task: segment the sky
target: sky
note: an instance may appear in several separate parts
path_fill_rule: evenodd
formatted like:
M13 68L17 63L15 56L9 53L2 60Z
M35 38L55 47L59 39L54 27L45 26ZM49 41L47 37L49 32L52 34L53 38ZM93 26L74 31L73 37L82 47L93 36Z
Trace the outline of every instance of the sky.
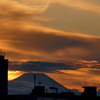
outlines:
M57 1L51 0L2 0L4 1L0 1L0 50L6 52L6 58L9 59L10 63L9 68L9 80L10 80L28 72L35 71L33 70L28 70L31 61L32 62L37 61L63 63L67 65L67 67L62 67L61 65L58 69L58 67L53 71L54 68L49 66L45 67L49 70L44 71L41 67L37 65L37 72L42 72L47 74L52 77L57 81L61 83L65 86L72 89L74 88L80 90L82 85L82 81L86 79L90 82L86 82L93 85L97 85L99 89L100 69L100 29L100 1L98 0L55 0ZM56 76L61 76L62 74L66 77L63 78L57 77ZM24 70L24 65L26 69L26 64L27 66L27 70ZM72 67L69 69L68 65Z

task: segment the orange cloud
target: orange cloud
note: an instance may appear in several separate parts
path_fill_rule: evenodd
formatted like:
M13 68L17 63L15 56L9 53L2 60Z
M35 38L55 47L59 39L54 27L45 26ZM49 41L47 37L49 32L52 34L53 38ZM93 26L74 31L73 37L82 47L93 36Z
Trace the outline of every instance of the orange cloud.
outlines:
M68 7L72 7L78 9L91 11L99 14L100 12L99 8L100 10L100 7L97 2L96 4L96 1L92 2L94 1L81 0L65 0L61 1L63 0L58 0L57 2L61 3L66 6Z
M24 0L19 0L21 1L17 0L18 2L24 4L29 5L35 7L36 6L39 10L39 5L41 10L43 8L43 9L47 9L50 4L53 3L60 3L68 7L70 7L78 9L86 10L98 13L100 13L99 8L100 10L99 2L100 4L99 0L94 0L96 1L92 0L91 1L83 0L55 0L57 1L51 0L46 1L48 0L37 0L39 1L35 0L34 1L30 0L27 1L27 0L22 1ZM41 7L42 5L42 8Z
M39 1L35 0L34 1L30 0L26 1L28 0L16 0L17 2L25 5L29 6L35 10L41 13L42 13L48 8L50 3L51 3L52 0L37 0Z
M63 58L65 59L67 57L72 58L85 59L86 56L91 57L90 55L93 53L98 53L100 48L99 47L99 37L92 36L79 34L74 34L51 29L43 27L42 26L26 22L18 21L6 20L2 20L1 23L1 39L2 39L1 49L6 51L7 53L8 51L13 52L20 54L18 55L23 54L21 55L24 59L24 56L26 56L25 58L29 57L29 59L34 55L42 57L45 59L53 59L53 58L58 60L59 58ZM51 53L50 55L48 54ZM93 55L96 56L98 55ZM4 23L2 22L6 22ZM6 23L7 22L7 25ZM97 49L94 49L95 48ZM10 54L11 56L11 53Z
M30 22L29 18L31 19L34 14L34 16L36 15L37 16L31 8L28 8L27 10L27 6L19 4L18 2L10 2L3 1L5 2L0 2L1 6L0 5L1 11L0 13L2 17L0 17L0 39L1 43L0 48L5 51L6 51L7 55L7 59L8 58L11 60L20 60L24 59L35 60L44 60L48 61L55 60L65 60L69 58L69 59L86 60L99 60L99 56L98 55L100 48L99 44L100 40L100 37L95 36L85 35L77 33L65 32L44 27L37 23L34 23L34 21ZM5 9L5 12L3 12L3 9ZM24 20L23 20L25 17L26 15L26 19Z

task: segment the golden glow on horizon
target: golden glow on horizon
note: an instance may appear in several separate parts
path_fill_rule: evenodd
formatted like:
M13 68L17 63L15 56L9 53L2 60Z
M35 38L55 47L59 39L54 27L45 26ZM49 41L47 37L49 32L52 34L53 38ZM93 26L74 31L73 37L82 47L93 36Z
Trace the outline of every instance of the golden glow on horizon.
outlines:
M56 81L61 84L65 87L69 89L74 89L80 91L78 92L83 92L83 90L82 86L98 86L96 87L100 88L100 83L99 85L100 80L99 82L100 76L100 70L95 68L78 68L80 69L70 70L71 69L67 70L58 70L58 74L57 72L51 73L44 73ZM15 79L28 72L20 71L10 71L9 69L8 74L8 80L10 81ZM32 73L36 73L38 72L34 72Z
M14 80L15 79L26 73L27 72L19 71L10 71L9 69L8 74L8 81Z

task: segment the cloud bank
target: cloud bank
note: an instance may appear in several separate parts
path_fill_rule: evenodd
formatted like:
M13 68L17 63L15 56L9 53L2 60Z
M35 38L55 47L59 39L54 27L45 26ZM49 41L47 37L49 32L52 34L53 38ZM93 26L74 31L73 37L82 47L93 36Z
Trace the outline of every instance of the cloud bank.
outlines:
M34 9L33 11L32 8L28 8L27 6L19 4L18 2L10 1L3 1L5 2L0 2L0 9L1 7L0 16L0 36L1 34L0 41L0 48L5 51L7 52L7 57L11 60L23 60L27 59L32 60L48 60L46 61L55 60L65 60L69 59L84 60L95 60L99 61L100 58L98 54L99 54L100 48L99 44L100 42L100 37L85 35L77 33L65 32L41 26L41 24L37 23L34 22L34 17L38 16L39 12L35 13L37 12L34 13ZM31 23L29 19L31 19L33 20Z

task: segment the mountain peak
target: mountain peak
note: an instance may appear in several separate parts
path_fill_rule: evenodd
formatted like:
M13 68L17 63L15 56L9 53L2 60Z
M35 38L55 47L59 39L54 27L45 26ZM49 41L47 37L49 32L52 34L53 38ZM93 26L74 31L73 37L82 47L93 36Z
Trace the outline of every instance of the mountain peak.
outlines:
M9 94L12 94L12 92L13 90L13 94L19 94L19 93L22 94L27 94L31 93L31 91L34 87L34 73L27 73L25 74L24 74L21 76L13 80L8 82L8 88L9 86L8 90ZM60 92L58 93L68 91L68 89L67 89L63 86L45 74L43 73L37 73L36 76L36 85L39 86L37 85L46 86L44 87L50 91L47 92L51 92L53 91L48 88L50 87L54 87L58 88L58 92ZM39 84L40 83L42 84Z

